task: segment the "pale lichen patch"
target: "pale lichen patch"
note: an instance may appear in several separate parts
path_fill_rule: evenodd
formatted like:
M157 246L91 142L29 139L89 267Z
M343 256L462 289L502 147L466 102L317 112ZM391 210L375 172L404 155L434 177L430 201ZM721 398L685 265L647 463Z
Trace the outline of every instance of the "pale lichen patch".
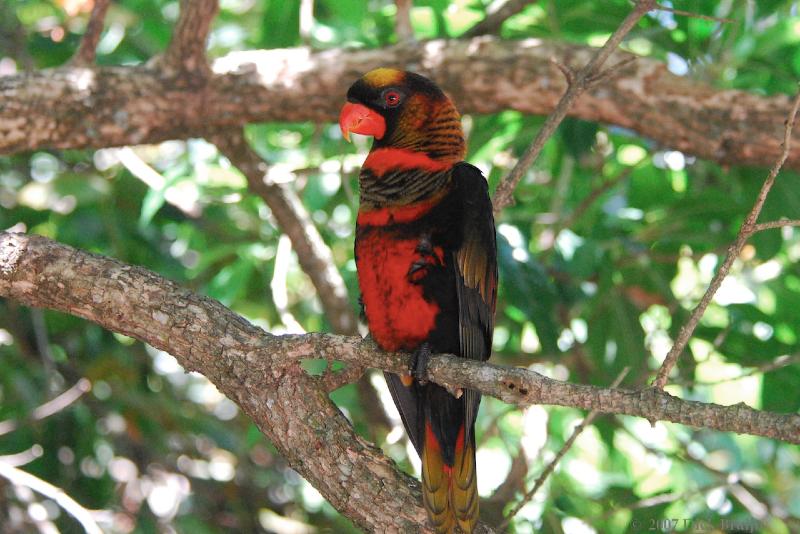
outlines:
M168 323L169 317L167 314L159 310L155 310L152 314L153 319L157 321L159 323L163 325L165 325Z

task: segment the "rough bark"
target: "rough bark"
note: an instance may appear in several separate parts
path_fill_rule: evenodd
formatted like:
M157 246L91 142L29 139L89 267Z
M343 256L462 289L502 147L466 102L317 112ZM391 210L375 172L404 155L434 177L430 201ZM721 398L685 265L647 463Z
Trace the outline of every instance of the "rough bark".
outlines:
M434 77L454 98L465 113L490 113L508 109L534 114L549 114L566 87L561 71L549 60L553 57L573 68L585 65L594 49L539 40L504 41L486 36L467 40L438 40L400 45L374 50L335 49L316 53L306 48L232 53L213 62L214 75L201 85L186 87L175 76L153 66L91 68L66 67L0 78L0 154L45 148L101 147L147 143L200 135L209 128L264 121L334 121L347 86L365 71L384 64L410 68ZM779 156L782 124L790 105L788 96L761 97L741 91L717 90L690 79L670 74L662 63L641 57L634 64L622 70L616 78L583 95L572 108L571 116L625 127L664 146L721 163L768 166ZM800 170L800 150L794 149L786 166ZM616 52L608 62L615 64L629 55Z
M198 296L145 269L125 265L115 260L79 251L40 236L0 233L0 295L33 306L52 308L88 319L109 329L140 339L177 357L187 370L201 372L241 405L264 429L290 451L290 461L303 465L312 461L286 445L295 445L292 433L276 435L273 426L290 422L299 434L305 417L285 417L294 402L305 398L298 384L310 388L305 402L314 402L315 394L324 397L323 389L315 381L299 372L294 364L301 359L321 358L397 372L408 370L409 355L380 352L372 341L355 337L320 334L274 336L255 327L214 300ZM682 400L653 388L636 391L567 383L550 379L529 370L499 366L445 355L433 356L428 371L429 379L449 387L468 386L516 405L549 404L638 416L654 421L670 421L693 426L762 436L800 444L800 415L763 412L743 405L725 406ZM287 399L274 398L271 390L290 388ZM264 410L263 402L273 409L272 419ZM287 412L274 411L276 402ZM312 428L317 420L307 421Z
M192 293L149 271L96 255L78 251L37 236L0 233L0 295L33 306L57 309L95 322L111 330L139 339L171 354L189 371L200 371L247 414L278 449L290 464L329 500L334 507L368 531L423 532L426 518L417 481L399 471L378 449L356 436L346 418L331 402L316 380L288 361L310 356L314 345L268 335L216 301Z

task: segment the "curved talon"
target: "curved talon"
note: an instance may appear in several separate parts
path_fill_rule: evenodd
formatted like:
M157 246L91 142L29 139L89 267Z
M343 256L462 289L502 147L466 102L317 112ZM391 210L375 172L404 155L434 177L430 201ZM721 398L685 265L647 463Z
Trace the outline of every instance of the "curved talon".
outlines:
M443 266L442 260L436 254L429 235L426 234L421 237L419 242L415 248L415 252L419 253L421 257L412 263L406 275L409 281L413 284L419 284L427 275L430 268L436 266Z
M423 259L419 259L412 263L406 275L408 279L412 284L416 284L421 283L422 279L428 274L428 269L431 264L427 260Z
M358 299L359 312L359 316L360 320L366 323L367 321L366 314L366 310L364 301L363 294L359 294Z

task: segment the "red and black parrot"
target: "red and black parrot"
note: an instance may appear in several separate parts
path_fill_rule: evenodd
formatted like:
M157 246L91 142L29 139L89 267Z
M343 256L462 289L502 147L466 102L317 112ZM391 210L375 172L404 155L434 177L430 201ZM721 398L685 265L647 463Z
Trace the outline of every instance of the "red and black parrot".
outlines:
M496 300L497 264L495 228L486 180L478 168L464 162L465 142L459 114L450 99L429 79L411 72L382 68L369 72L350 87L339 121L346 140L351 132L375 137L360 173L360 198L355 241L355 258L366 319L372 337L383 350L412 352L415 362L407 375L386 374L386 380L407 432L422 461L423 500L432 524L438 533L472 532L479 517L475 457L475 421L481 394L470 390L458 390L455 396L438 385L423 380L429 355L442 352L481 361L490 357Z

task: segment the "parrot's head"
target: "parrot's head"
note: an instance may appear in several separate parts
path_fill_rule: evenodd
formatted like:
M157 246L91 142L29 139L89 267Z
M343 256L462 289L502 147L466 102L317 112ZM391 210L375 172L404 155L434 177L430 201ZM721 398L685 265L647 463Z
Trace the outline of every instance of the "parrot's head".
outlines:
M465 143L459 115L449 97L430 80L416 73L387 68L378 68L367 73L350 87L347 93L347 102L341 110L339 124L344 137L348 141L351 133L373 136L375 140L373 148L401 148L425 153L433 159L459 161L463 159L465 151Z

